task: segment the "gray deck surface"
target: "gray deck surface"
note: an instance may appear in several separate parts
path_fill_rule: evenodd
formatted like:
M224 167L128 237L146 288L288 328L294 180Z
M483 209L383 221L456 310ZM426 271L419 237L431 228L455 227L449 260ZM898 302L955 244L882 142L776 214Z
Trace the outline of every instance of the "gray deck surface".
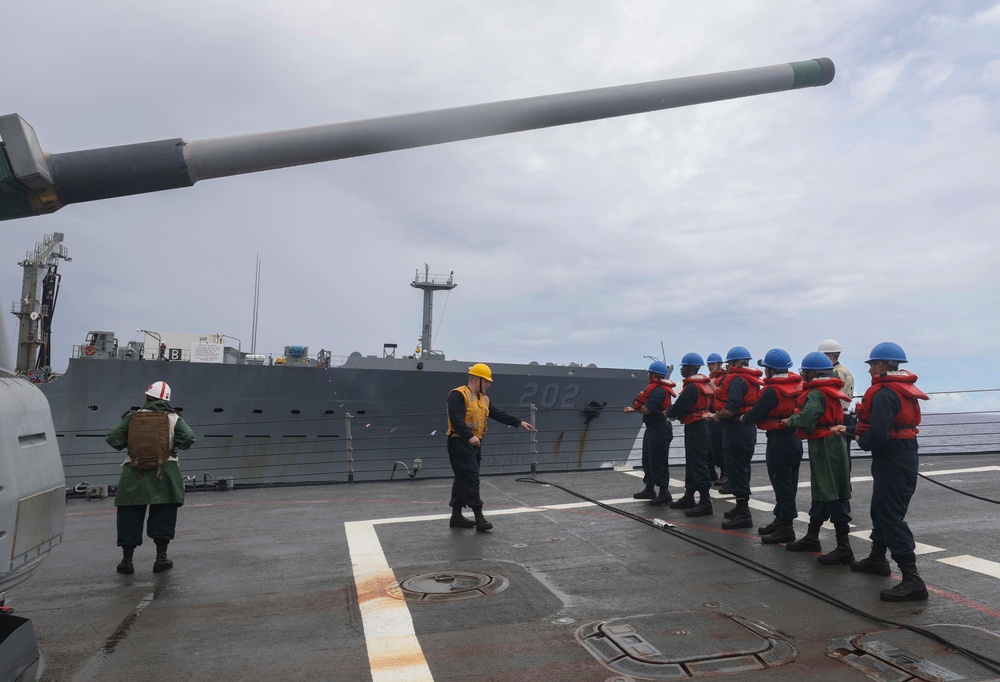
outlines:
M715 516L690 519L677 510L650 507L630 497L641 485L632 470L537 476L632 512L677 524L676 529L659 530L584 502L560 490L503 477L483 478L484 509L496 528L489 534L448 528L450 479L190 493L169 551L176 567L164 573L152 574L154 548L150 540L136 551L136 574L118 575L113 500L69 501L65 537L35 576L7 595L17 614L32 619L46 663L45 680L459 680L610 681L687 678L695 672L710 679L861 680L868 678L842 660L877 648L924 670L925 679L995 679L995 675L931 639L845 611L677 537L697 537L763 564L878 617L931 629L959 644L1000 659L1000 549L996 505L965 497L921 480L908 517L919 544L918 565L932 593L928 602L892 604L879 601L878 591L899 581L819 565L814 556L760 544L755 528L772 520L771 512L754 507L754 529L727 532L718 527L732 499L716 499ZM922 457L921 471L950 486L996 499L1000 459L988 456ZM420 576L419 586L459 584L467 573L490 584L473 598L438 601L402 599L392 583ZM868 460L854 460L854 530L866 538L870 526ZM773 501L763 464L754 463L752 504L768 509ZM635 645L636 659L620 657L605 634L614 631ZM869 541L853 536L855 554L867 556ZM822 531L824 550L833 549L833 530ZM808 487L799 492L799 511L808 508ZM907 679L886 667L877 679ZM635 666L632 676L610 664ZM670 467L678 486L683 467ZM740 664L758 670L732 674Z

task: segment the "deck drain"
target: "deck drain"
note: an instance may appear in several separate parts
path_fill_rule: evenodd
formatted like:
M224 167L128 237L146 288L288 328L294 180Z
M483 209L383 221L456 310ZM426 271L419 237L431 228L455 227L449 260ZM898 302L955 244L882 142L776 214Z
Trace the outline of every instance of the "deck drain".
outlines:
M439 572L421 574L390 585L387 589L388 594L394 598L417 602L438 602L477 598L491 595L508 588L509 581L503 576L486 573L443 571Z

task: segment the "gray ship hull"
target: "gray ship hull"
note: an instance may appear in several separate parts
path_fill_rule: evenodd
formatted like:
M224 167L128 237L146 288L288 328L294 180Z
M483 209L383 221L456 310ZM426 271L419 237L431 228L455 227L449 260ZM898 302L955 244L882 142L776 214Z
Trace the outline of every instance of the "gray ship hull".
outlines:
M468 362L374 357L353 354L343 365L329 368L114 360L74 358L61 379L40 385L51 406L68 487L116 484L123 456L106 445L104 437L126 411L141 404L144 388L157 379L171 384L174 404L197 434L198 442L180 457L182 470L197 485L215 485L215 480L238 485L385 480L410 474L416 459L421 459L420 477L451 476L445 445L445 402L448 391L466 382ZM496 405L528 421L535 405L536 435L492 422L484 444L483 474L597 469L625 463L639 431L640 420L621 411L642 387L644 371L575 366L493 364L496 380L488 393Z

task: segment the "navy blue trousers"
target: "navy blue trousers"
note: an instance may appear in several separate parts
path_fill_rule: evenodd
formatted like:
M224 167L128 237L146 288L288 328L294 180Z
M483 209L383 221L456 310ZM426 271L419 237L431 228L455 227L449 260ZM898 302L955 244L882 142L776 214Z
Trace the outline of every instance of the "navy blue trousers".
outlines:
M117 520L118 546L141 546L143 538L143 525L148 507L149 513L146 529L147 535L154 540L173 540L175 533L177 510L181 505L173 503L165 504L117 506Z
M450 504L452 508L459 510L463 507L481 507L483 503L480 496L480 474L481 448L474 447L465 440L458 437L448 437L448 450L449 458L454 475Z
M773 512L778 521L790 522L797 517L796 499L798 486L800 465L803 458L803 444L794 428L766 430L766 465L770 482L775 494L776 502Z
M673 432L671 423L665 420L661 423L647 424L643 434L642 455L643 483L647 486L655 486L666 488L669 483L669 472L668 459L669 447L673 437Z
M706 422L708 426L710 455L710 462L712 466L719 467L720 473L725 474L726 470L725 462L722 445L723 441L722 430L722 424L710 420Z
M918 463L917 440L892 440L888 448L873 453L871 467L873 485L870 509L873 527L870 537L873 542L883 544L888 548L892 559L898 563L901 559L905 562L915 560L915 543L913 535L905 519L910 501L916 489Z
M710 462L709 423L700 419L684 426L685 472L685 491L690 492L694 491L705 492L711 489Z
M756 425L740 423L736 417L723 422L723 450L726 470L734 496L738 499L746 499L750 497L751 460L753 456L757 435Z

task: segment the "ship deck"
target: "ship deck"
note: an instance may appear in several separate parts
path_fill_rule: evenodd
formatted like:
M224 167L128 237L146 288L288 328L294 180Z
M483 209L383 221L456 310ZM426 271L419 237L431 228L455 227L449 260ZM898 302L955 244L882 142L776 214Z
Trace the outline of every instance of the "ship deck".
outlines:
M152 542L137 549L135 575L118 575L113 500L69 500L64 539L33 577L7 595L17 614L32 620L46 666L43 681L190 680L506 681L515 680L597 682L705 677L712 679L836 680L997 679L998 675L957 652L950 643L1000 659L999 546L995 506L921 480L908 517L918 542L918 564L932 594L927 602L881 603L877 591L898 581L817 564L815 557L761 544L755 529L728 532L718 527L732 498L718 497L714 516L695 518L630 499L640 485L633 470L545 474L535 477L648 519L661 519L675 526L654 527L573 496L564 490L499 475L482 479L487 514L496 528L487 534L447 527L450 480L437 479L192 493L180 513L177 538L170 548L174 569L154 575ZM921 472L940 482L986 498L995 498L1000 457L955 455L922 457ZM854 551L867 555L871 485L867 460L854 460ZM770 522L772 497L763 463L754 463L754 526ZM808 506L808 468L804 462L798 508ZM822 531L824 549L833 548L833 531ZM943 637L948 644L926 637L921 630Z

